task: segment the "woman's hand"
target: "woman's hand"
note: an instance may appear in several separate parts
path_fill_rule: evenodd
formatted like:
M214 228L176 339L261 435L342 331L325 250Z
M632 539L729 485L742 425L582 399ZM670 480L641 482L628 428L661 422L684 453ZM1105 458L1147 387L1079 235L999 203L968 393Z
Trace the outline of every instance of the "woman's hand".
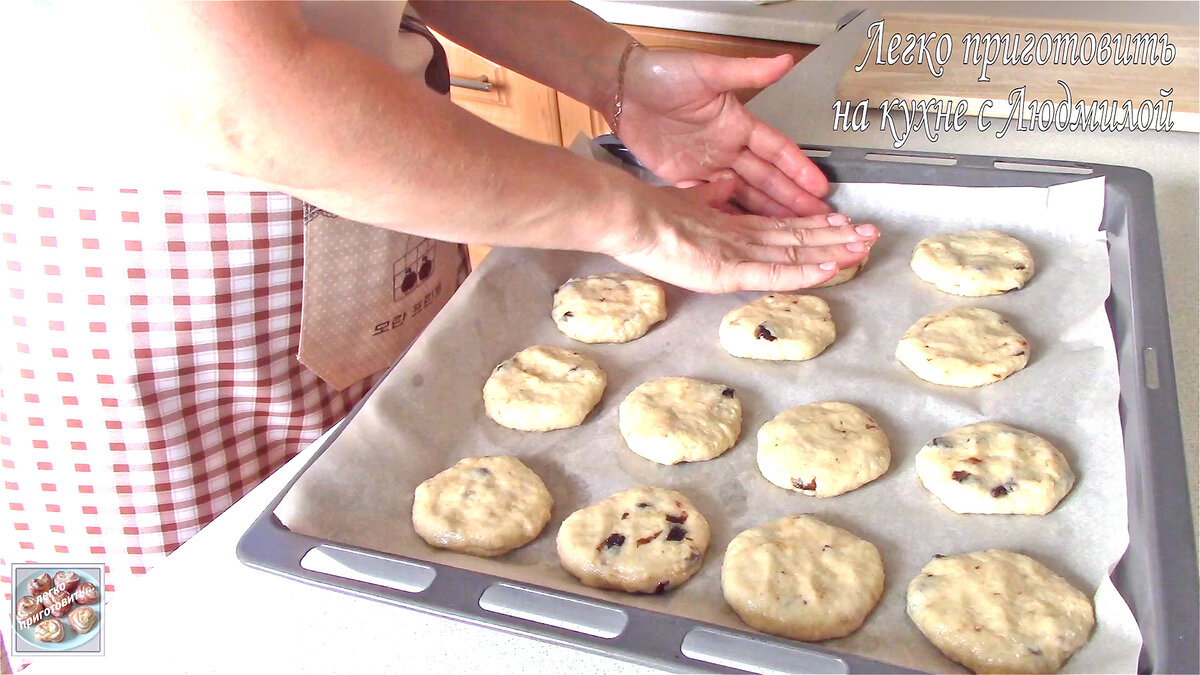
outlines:
M790 290L815 286L833 277L839 269L855 265L863 259L879 234L872 224L853 224L842 214L817 215L799 218L783 218L728 214L711 207L726 203L731 196L743 188L736 179L716 182L685 190L671 188L648 189L635 222L641 224L633 234L618 241L606 241L604 252L631 267L672 284L700 292L729 292L741 290Z
M775 218L828 213L830 209L821 199L828 191L828 180L795 143L748 112L734 96L734 89L763 88L779 80L794 64L788 54L773 58L729 58L685 51L634 49L627 61L619 136L628 148L658 176L677 185L716 180L732 169L741 179L733 197L750 211Z

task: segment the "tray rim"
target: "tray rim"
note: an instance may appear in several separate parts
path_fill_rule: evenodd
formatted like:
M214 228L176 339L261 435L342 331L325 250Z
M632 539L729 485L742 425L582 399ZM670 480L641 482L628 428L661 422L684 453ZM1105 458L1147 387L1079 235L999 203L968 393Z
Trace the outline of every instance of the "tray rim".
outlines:
M812 158L836 182L882 182L990 187L1019 186L1044 187L1098 177L1105 178L1104 230L1108 224L1138 225L1137 239L1126 234L1127 258L1109 262L1115 273L1126 262L1129 275L1115 275L1106 306L1116 345L1121 390L1119 407L1124 446L1146 448L1142 454L1125 452L1129 498L1130 545L1110 576L1138 622L1144 639L1138 672L1200 672L1200 581L1185 464L1152 180L1142 169L1085 162L812 145L803 149L829 154ZM697 627L841 660L853 672L905 672L897 666L822 647L573 594L417 558L388 554L290 532L273 512L301 476L341 434L343 422L250 525L237 544L237 559L251 567L318 586L670 671L683 672L701 667L717 672L743 672L684 657L679 648L684 634ZM630 618L625 629L615 638L603 638L484 610L477 604L482 591L498 582L620 609ZM432 586L416 594L300 568L299 561L307 551L322 544L428 567L437 573ZM1148 363L1141 357L1149 348L1157 355L1157 388L1145 387ZM998 168L996 162L1048 168L1044 171ZM348 423L375 391L374 387L344 418ZM1114 286L1128 282L1124 295ZM868 174L889 173L884 181ZM883 162L867 155L890 157ZM637 631L642 624L654 631Z

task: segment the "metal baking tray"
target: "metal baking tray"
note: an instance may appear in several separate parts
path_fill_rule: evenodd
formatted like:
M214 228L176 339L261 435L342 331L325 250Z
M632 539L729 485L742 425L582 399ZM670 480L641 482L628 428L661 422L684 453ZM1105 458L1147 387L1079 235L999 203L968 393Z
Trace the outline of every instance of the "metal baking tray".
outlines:
M1137 619L1143 639L1139 673L1200 673L1200 592L1158 236L1151 178L1145 171L1124 167L1071 162L825 147L805 149L835 182L878 182L979 187L1021 186L1044 187L1102 175L1106 180L1102 227L1107 233L1111 264L1111 291L1106 305L1116 344L1121 392L1119 405L1126 457L1130 546L1111 577ZM237 556L247 565L314 585L671 671L841 673L913 671L826 648L549 589L437 563L357 548L290 532L273 513L291 482L254 522L238 543ZM305 468L335 441L337 433L330 436Z

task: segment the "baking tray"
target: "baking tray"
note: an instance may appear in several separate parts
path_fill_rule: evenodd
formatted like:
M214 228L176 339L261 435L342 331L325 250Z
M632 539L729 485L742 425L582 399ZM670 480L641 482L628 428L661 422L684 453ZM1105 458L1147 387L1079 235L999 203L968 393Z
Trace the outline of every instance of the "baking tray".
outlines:
M1023 159L826 147L805 149L834 182L876 182L977 187L1045 187L1091 177L1105 177L1105 203L1102 225L1108 236L1112 289L1106 305L1115 340L1121 392L1119 406L1125 446L1130 546L1111 577L1137 619L1144 640L1138 672L1169 673L1200 672L1200 594L1167 313L1151 178L1145 171L1119 166ZM672 671L848 673L912 671L835 650L540 587L446 565L344 545L287 531L273 512L296 479L259 516L239 541L236 554L244 564L310 584ZM335 432L314 455L305 469L338 438Z

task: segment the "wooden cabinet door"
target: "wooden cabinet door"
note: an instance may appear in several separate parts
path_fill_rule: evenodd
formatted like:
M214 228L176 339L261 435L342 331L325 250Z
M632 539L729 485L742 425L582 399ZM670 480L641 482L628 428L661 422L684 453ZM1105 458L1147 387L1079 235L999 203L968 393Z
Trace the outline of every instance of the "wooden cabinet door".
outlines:
M626 25L619 26L649 48L665 48L684 49L731 57L770 57L785 53L791 54L798 62L814 49L816 45L705 33Z
M610 132L611 130L601 114L583 103L558 91L557 96L562 141L565 146L570 146L581 132L590 139Z
M434 33L446 50L452 81L462 80L488 87L486 91L452 85L450 95L453 102L483 119L510 132L534 141L558 145L562 143L556 91L483 58Z

